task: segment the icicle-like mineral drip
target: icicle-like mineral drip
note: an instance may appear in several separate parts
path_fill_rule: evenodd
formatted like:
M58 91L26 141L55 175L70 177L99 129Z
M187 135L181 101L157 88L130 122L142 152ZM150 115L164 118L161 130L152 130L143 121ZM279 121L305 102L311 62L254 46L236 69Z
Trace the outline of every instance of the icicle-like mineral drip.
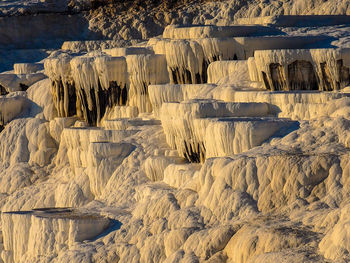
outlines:
M149 99L148 90L148 85L153 84L164 84L169 82L169 78L166 65L166 60L164 55L130 55L126 57L130 85L129 94L129 106L137 106L140 112L152 112L152 107Z
M74 58L71 62L72 74L77 87L78 101L79 101L83 117L89 124L94 125L99 124L105 113L111 111L115 105L126 105L128 98L128 78L126 60L124 57L115 57L103 56L84 56Z
M233 76L236 80L235 82L238 82L242 80L247 81L249 80L248 69L248 64L246 60L243 60L239 61L216 61L210 64L208 68L208 83L218 83L224 79L228 78Z
M170 79L171 83L178 84L187 84L206 83L206 66L202 47L198 43L194 41L180 40L165 40L163 41L159 41L155 44L154 49L157 54L165 54L168 66L168 70L170 75Z
M83 56L81 57L75 57L71 62L72 75L76 85L77 93L77 97L82 116L90 125L96 125L97 121L102 117L99 106L99 90L101 90L101 86L99 82L98 76L94 66L94 57Z
M74 116L77 112L76 106L77 102L76 94L75 85L72 75L70 63L72 56L66 53L62 53L57 56L54 56L45 60L44 66L45 70L45 74L50 78L51 82L51 91L55 107L56 107L59 117L67 117Z
M237 44L236 40L233 38L200 38L194 40L202 47L204 56L207 64L209 64L215 61L224 60L232 60L243 59L245 58L243 46Z
M104 115L110 112L115 110L114 107L117 106L124 106L127 104L128 96L128 79L127 66L125 57L111 57L103 56L95 59L95 67L99 78L100 84L102 88L102 92L105 98L103 103L107 105L104 106L106 107Z
M191 162L203 162L206 157L206 140L205 142L207 128L210 123L220 121L216 118L240 117L269 116L269 106L265 103L226 103L221 101L209 100L192 100L180 103L165 103L162 105L160 117L164 131L166 135L167 142L172 149L177 149L179 155L185 158ZM246 148L240 147L241 151ZM230 141L226 137L224 140ZM229 152L233 154L237 152ZM231 122L235 121L233 118ZM214 134L211 134L208 138Z
M349 70L350 64L350 49L298 49L296 50L272 50L256 51L254 57L259 76L259 81L264 82L266 88L270 90L320 90L329 91L342 89L350 84L350 74ZM251 77L255 79L254 67L250 66Z

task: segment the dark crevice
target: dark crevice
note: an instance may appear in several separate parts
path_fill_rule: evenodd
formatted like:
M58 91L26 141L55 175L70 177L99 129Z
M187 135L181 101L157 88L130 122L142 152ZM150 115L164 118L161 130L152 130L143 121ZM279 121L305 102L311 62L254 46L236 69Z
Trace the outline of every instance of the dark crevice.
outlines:
M66 82L65 85L67 89L68 93L65 99L65 89L61 78L57 81L52 81L51 83L51 87L54 99L55 106L57 110L59 118L60 117L70 117L76 115L77 111L76 110L76 104L77 98L76 91L74 83L70 83ZM67 113L65 109L61 107L67 103L68 105ZM69 101L65 102L66 98Z
M185 152L183 153L185 158L190 162L193 163L197 163L204 162L205 160L205 148L203 143L199 143L195 145L191 143L186 143L188 142L184 141Z
M341 59L339 60L337 60L337 72L339 77L339 81L337 81L337 85L336 89L338 90L343 88L349 85L350 81L350 77L349 68L344 66L343 64L343 60Z
M1 84L0 86L0 94L1 96L9 94L9 93Z
M264 72L262 72L263 80L264 84L266 89L271 90L271 89L268 79L267 74Z
M314 69L312 64L308 61L301 60L297 60L292 63L288 65L288 72L289 86L290 90L318 90L318 83Z
M20 83L19 86L20 86L20 90L23 91L25 91L30 87L22 83Z
M116 81L111 81L108 89L103 89L99 81L97 87L91 87L89 90L89 95L92 102L92 107L93 108L89 109L88 104L88 98L86 93L84 89L79 89L79 99L84 120L91 126L96 126L101 120L105 114L107 109L116 106L122 106L127 104L128 94L127 89L125 84L122 88Z
M272 63L269 65L272 83L272 90L278 91L283 90L287 90L286 79L283 69L282 65L281 65L278 63Z
M322 62L324 63L320 63L322 78L323 90L325 91L329 91L333 90L332 85L331 75L328 67L326 63L327 62Z

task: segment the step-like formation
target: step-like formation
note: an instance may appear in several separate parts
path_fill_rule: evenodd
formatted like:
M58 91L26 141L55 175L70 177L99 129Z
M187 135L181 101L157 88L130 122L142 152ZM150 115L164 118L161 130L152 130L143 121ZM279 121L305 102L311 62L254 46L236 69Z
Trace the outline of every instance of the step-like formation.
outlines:
M173 148L178 150L179 155L187 159L192 162L203 162L206 158L233 155L247 150L259 145L275 133L281 129L290 127L294 122L280 119L270 118L257 118L271 116L269 104L265 103L227 103L219 101L203 100L194 100L180 103L164 103L162 107L160 116L168 144Z
M70 128L65 128L62 133L62 139L61 143L65 145L71 169L77 175L84 172L88 175L90 184L90 189L93 195L97 196L101 194L110 177L112 176L113 172L135 148L131 143L124 143L122 141L138 132L137 130L126 130L118 129L110 130L99 128L92 128L72 127Z
M3 212L1 215L3 229L4 245L4 250L1 255L2 259L6 262L32 261L30 259L41 255L45 255L49 257L54 257L61 249L73 246L75 242L81 242L85 240L91 240L105 230L109 226L110 222L108 218L95 214L86 213L78 210L61 208L45 208L41 209L35 209L31 211L25 211Z
M25 111L29 109L30 105L30 104L29 100L25 97L20 95L9 95L5 96L0 96L0 126L3 126L21 114Z
M53 52L44 62L44 75L41 63L19 63L14 66L14 71L0 74L0 95L10 94L0 97L0 128L5 125L6 135L12 129L20 130L25 144L11 137L15 145L23 144L27 149L28 165L46 165L52 162L55 176L50 183L59 186L48 198L51 206L78 206L95 199L102 211L124 219L126 226L124 232L104 238L102 243L89 244L92 250L115 249L111 258L127 262L132 261L162 262L166 259L194 258L194 260L241 261L244 253L259 260L267 252L255 245L254 239L265 235L264 229L254 233L256 226L220 226L235 218L240 219L282 208L284 212L303 206L318 206L325 210L341 206L342 192L335 190L325 199L326 193L339 186L348 170L348 138L350 95L350 49L331 46L332 37L320 35L305 36L280 27L299 27L301 23L317 22L322 26L350 23L349 17L324 16L320 17L279 16L240 20L257 25L216 26L212 25L184 26L168 25L162 36L128 47L114 40L104 41L66 42L60 51ZM96 215L92 215L69 209L46 209L29 211L2 213L2 222L4 241L3 260L7 262L33 262L43 255L57 255L61 250L86 248L81 242L95 237L109 225L109 219ZM28 114L29 118L6 124L18 116L25 116L26 103L25 92L13 93L46 76L50 78L50 90L58 117L47 118L43 115ZM9 179L10 185L25 188L36 175L30 170L30 180L21 179L25 167ZM332 242L333 236L321 243L320 252L328 258L335 259L327 247L339 249L343 241ZM274 243L281 239L288 250L295 242L298 249L307 243L301 236L296 237L293 244L283 241L283 234L273 232ZM17 154L11 155L9 146L1 153L14 163L24 162ZM15 196L19 199L34 192L30 186ZM71 189L78 189L75 198L80 201L65 201L64 194L75 195ZM30 123L40 122L41 131L37 132ZM327 234L336 236L339 226ZM250 248L249 253L240 246L241 242ZM326 226L313 226L315 233ZM205 227L219 224L219 230ZM219 233L213 239L209 232ZM54 195L62 189L59 197Z
M15 64L14 65L14 73L17 74L28 74L35 73L44 69L44 67L42 63L17 63Z
M56 55L50 58L45 61L45 71L52 81L52 91L55 103L60 117L68 117L76 114L82 118L91 125L99 124L105 114L112 110L116 106L136 106L139 112L150 112L152 109L148 96L148 85L153 84L163 84L169 81L168 75L166 71L166 64L164 56L160 55L152 55L145 49L139 49L133 48L125 49L121 49L108 50L109 53L118 53L118 56L110 56L102 53L73 57L65 53ZM129 54L122 57L121 54Z
M238 24L251 24L266 25L278 27L310 27L319 26L317 27L326 26L332 26L339 25L350 24L350 17L346 15L274 15L270 16L256 17L245 18L241 18L237 20Z
M138 39L128 40L117 39L115 40L96 40L74 41L67 41L63 42L61 49L66 51L79 52L89 52L97 50L110 49L114 48L125 47L139 43L142 40Z
M283 50L272 50L256 51L254 54L255 68L253 62L248 64L250 65L249 71L257 71L258 78L254 80L264 82L266 89L274 91L275 90L319 90L328 91L339 90L349 85L350 79L349 64L350 66L350 49L333 49L305 49Z
M214 90L211 96L215 99L231 102L260 102L269 103L272 113L283 118L291 118L297 120L307 120L318 117L324 116L328 116L327 108L327 104L334 100L350 97L350 94L345 92L331 92L309 91L278 91L244 90L238 90L232 86L227 86Z
M180 39L203 38L218 38L239 37L252 36L273 35L281 33L279 30L272 27L259 25L244 25L222 26L209 25L187 26L175 25L171 25L166 27L163 33L164 38Z

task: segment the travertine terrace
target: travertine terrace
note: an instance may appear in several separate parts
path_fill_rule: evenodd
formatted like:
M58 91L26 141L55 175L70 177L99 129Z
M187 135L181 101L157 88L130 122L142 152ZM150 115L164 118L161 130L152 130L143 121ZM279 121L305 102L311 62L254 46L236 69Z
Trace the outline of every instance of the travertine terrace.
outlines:
M313 262L350 262L349 200L350 194L350 4L345 0L279 1L188 1L152 3L146 0L143 6L136 1L39 1L0 1L0 54L4 54L0 77L0 201L1 215L0 262L8 263L81 262L111 263L118 262L221 262L228 263Z

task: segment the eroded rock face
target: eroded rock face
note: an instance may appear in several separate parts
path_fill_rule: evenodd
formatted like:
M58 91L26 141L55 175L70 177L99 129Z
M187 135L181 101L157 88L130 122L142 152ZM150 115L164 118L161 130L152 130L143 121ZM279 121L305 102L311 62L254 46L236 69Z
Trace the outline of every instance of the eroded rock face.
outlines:
M2 259L6 262L21 262L29 261L40 255L44 255L48 260L53 259L62 248L68 248L73 246L74 242L79 242L91 239L95 237L108 227L110 223L109 219L98 215L81 212L79 210L59 208L45 208L43 209L35 209L31 211L5 212L2 213L2 223L5 228L3 234L5 238L4 249L1 255Z
M39 63L18 63L14 64L14 73L17 74L28 74L35 73L44 69L44 68L43 64Z
M257 79L264 82L266 89L274 91L283 90L287 91L294 90L319 90L328 91L339 90L349 85L349 72L348 49L311 49L307 50L282 50L256 51L254 57L255 65L249 64L250 76L256 79L256 69L259 73Z
M113 42L69 43L67 49L85 50L98 48L105 50L81 54L54 52L44 65L52 84L53 104L45 88L49 80L42 80L23 93L44 110L31 115L36 117L9 121L0 135L0 208L4 211L2 221L5 249L1 257L8 262L104 262L295 262L349 261L348 215L350 156L350 107L349 88L334 92L349 84L349 53L346 49L290 49L320 42L321 47L323 37L298 37L299 33L310 29L282 29L294 35L254 37L259 29L271 35L277 30L261 26L197 26L193 27L172 27L166 33L171 39L152 39L136 47L112 48ZM285 1L281 8L257 0L259 7L249 15L264 11L273 13L284 9L291 4ZM231 4L224 2L222 11L233 17L236 5L244 6L247 1L235 1ZM197 21L220 23L219 16L207 17L205 10L198 13ZM120 32L127 37L135 33L129 31L130 27L142 27L136 17ZM113 226L100 234L109 221L101 214L121 221L122 225ZM60 117L47 114L45 101L56 106ZM347 26L324 29L346 36ZM172 23L173 14L164 14L160 18ZM73 209L53 209L49 207L81 207L86 211ZM298 1L298 8L310 7L308 3ZM107 3L87 0L86 5ZM218 6L216 2L207 4L209 9ZM147 36L151 30L145 29L141 35ZM27 70L27 66L20 66L19 70ZM270 90L263 89L263 82Z
M49 133L49 123L42 119L34 118L20 118L22 119L17 119L8 124L2 132L0 136L7 139L0 142L0 151L1 163L9 165L16 165L16 163L25 162L29 163L31 165L45 166L49 164L57 150L57 145Z
M145 55L130 55L126 56L129 79L130 84L129 101L129 105L133 106L137 106L140 112L152 112L152 106L149 99L148 86L152 84L164 84L169 82L169 77L168 73L166 69L166 59L164 55L152 55L149 54Z
M168 144L173 148L178 150L180 156L184 157L191 162L202 162L207 158L211 157L224 156L238 153L259 145L273 134L283 127L292 126L292 122L270 119L251 118L257 116L269 116L270 113L268 105L264 103L226 103L218 101L198 100L193 100L180 103L164 103L161 110L161 117L162 123L167 139ZM229 118L239 116L250 117L250 118Z
M93 54L82 56L73 57L67 54L60 54L46 60L45 65L45 70L52 81L51 86L56 108L60 117L67 117L77 115L83 119L90 125L94 126L99 125L102 119L106 115L114 115L115 107L124 106L136 107L138 112L150 112L152 109L149 99L148 90L148 85L153 84L163 84L168 82L169 78L166 68L166 61L163 55L142 54L113 57L101 53ZM124 49L111 50L123 54L146 52L145 49ZM55 72L54 68L59 68Z
M14 119L22 114L23 117L27 111L28 112L30 105L30 103L26 97L19 95L12 96L8 95L9 96L1 96L0 99L0 125L4 125L8 123Z
M47 77L42 73L22 74L2 73L4 74L0 74L0 84L8 93L12 92L21 91L25 91L29 88L28 87L37 82ZM6 91L2 91L3 94Z
M44 66L45 68L45 74L50 78L51 82L51 92L55 107L57 111L59 117L69 117L73 116L77 113L76 104L77 104L76 97L75 83L72 77L70 63L72 56L67 53L53 53L52 56L45 60Z

